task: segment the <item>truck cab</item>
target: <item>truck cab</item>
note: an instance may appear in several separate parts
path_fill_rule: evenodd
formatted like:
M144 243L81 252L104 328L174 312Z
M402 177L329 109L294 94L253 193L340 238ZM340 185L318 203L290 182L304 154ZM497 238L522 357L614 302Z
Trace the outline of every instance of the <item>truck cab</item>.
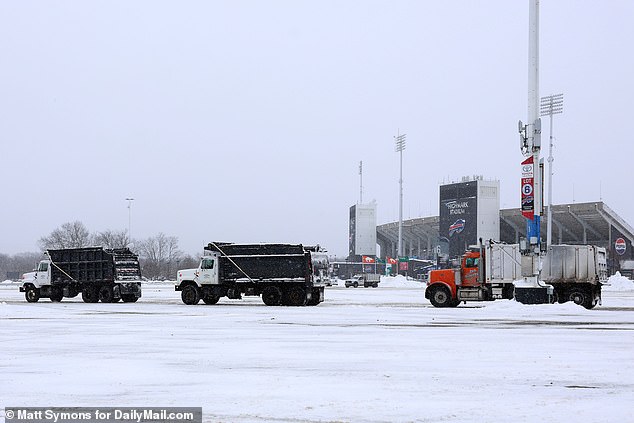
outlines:
M428 275L427 289L424 296L429 299L434 306L439 307L455 307L461 302L458 298L458 293L459 287L477 287L480 285L478 280L480 256L479 252L470 251L461 257L460 264L450 269L443 269L431 270Z
M27 284L32 284L35 288L40 288L44 286L50 285L51 278L50 277L50 268L51 264L50 260L43 260L38 263L37 268L30 272L23 274L21 279L23 286Z
M58 288L53 289L51 285L51 261L47 259L39 262L36 268L31 272L26 273L22 275L21 280L22 284L19 288L20 292L24 292L27 302L37 302L42 297L49 298L53 301L60 302L63 296L63 291Z
M189 269L179 270L177 274L177 285L181 285L182 282L189 281L193 282L199 287L212 284L215 285L219 284L218 271L218 258L219 254L213 254L202 257L198 267L194 269Z
M487 249L481 246L472 248L461 257L458 265L451 269L430 270L425 297L436 307L455 307L463 301L489 301L497 299L513 299L513 278L502 278L497 275L493 275L490 268L493 263L486 263L486 259L491 260L494 256L490 245ZM489 258L483 255L483 251L488 251ZM496 246L496 252L501 247Z

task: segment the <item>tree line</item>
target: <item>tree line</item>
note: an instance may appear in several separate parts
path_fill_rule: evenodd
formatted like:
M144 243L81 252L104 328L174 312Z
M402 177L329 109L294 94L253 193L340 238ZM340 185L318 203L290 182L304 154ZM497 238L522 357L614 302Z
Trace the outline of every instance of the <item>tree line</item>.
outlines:
M59 249L98 246L109 249L118 248L129 248L139 256L142 274L147 279L175 279L175 273L180 268L190 268L198 266L198 258L184 253L179 249L177 236L167 236L163 232L145 239L135 240L130 239L126 230L108 230L91 233L81 221L75 221L62 224L48 235L39 239L38 244L42 251L38 253L23 253L12 256L0 253L0 281L5 279L17 279L21 274L31 271L36 263L42 259L42 252L48 249Z

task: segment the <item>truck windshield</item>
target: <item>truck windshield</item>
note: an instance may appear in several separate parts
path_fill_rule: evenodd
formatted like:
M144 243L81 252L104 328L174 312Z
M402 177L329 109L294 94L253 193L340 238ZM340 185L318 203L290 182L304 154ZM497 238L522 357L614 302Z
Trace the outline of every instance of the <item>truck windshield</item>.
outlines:
M213 269L214 264L214 260L212 259L203 259L201 265L201 269Z
M478 258L467 258L465 263L465 267L470 268L479 266L478 265Z

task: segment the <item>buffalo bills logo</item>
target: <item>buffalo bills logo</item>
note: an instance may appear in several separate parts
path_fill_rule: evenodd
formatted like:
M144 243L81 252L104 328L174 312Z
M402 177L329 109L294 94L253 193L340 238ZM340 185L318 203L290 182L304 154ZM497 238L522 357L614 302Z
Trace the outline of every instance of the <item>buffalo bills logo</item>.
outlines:
M454 236L452 235L460 233L464 230L465 226L465 220L463 219L457 219L449 228L449 237Z

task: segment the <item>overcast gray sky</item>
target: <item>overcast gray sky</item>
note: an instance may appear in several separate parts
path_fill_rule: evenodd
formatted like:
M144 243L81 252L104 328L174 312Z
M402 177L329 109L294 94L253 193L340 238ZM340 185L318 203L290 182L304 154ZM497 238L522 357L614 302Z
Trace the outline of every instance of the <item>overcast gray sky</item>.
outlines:
M181 250L197 254L208 241L320 243L334 254L347 255L348 208L359 198L358 161L364 162L364 199L378 201L378 224L398 220L398 159L393 138L399 129L408 136L404 160L404 218L438 214L438 184L474 174L500 180L502 208L519 207L520 154L517 121L527 119L527 1L132 1L0 1L0 121L1 163L0 252L36 251L38 239L67 221L82 220L91 231L128 228L127 197L133 197L132 236L143 238L162 232L179 237ZM566 109L555 121L555 204L602 200L633 225L631 178L632 145L634 1L542 0L541 5L541 96L564 92Z

